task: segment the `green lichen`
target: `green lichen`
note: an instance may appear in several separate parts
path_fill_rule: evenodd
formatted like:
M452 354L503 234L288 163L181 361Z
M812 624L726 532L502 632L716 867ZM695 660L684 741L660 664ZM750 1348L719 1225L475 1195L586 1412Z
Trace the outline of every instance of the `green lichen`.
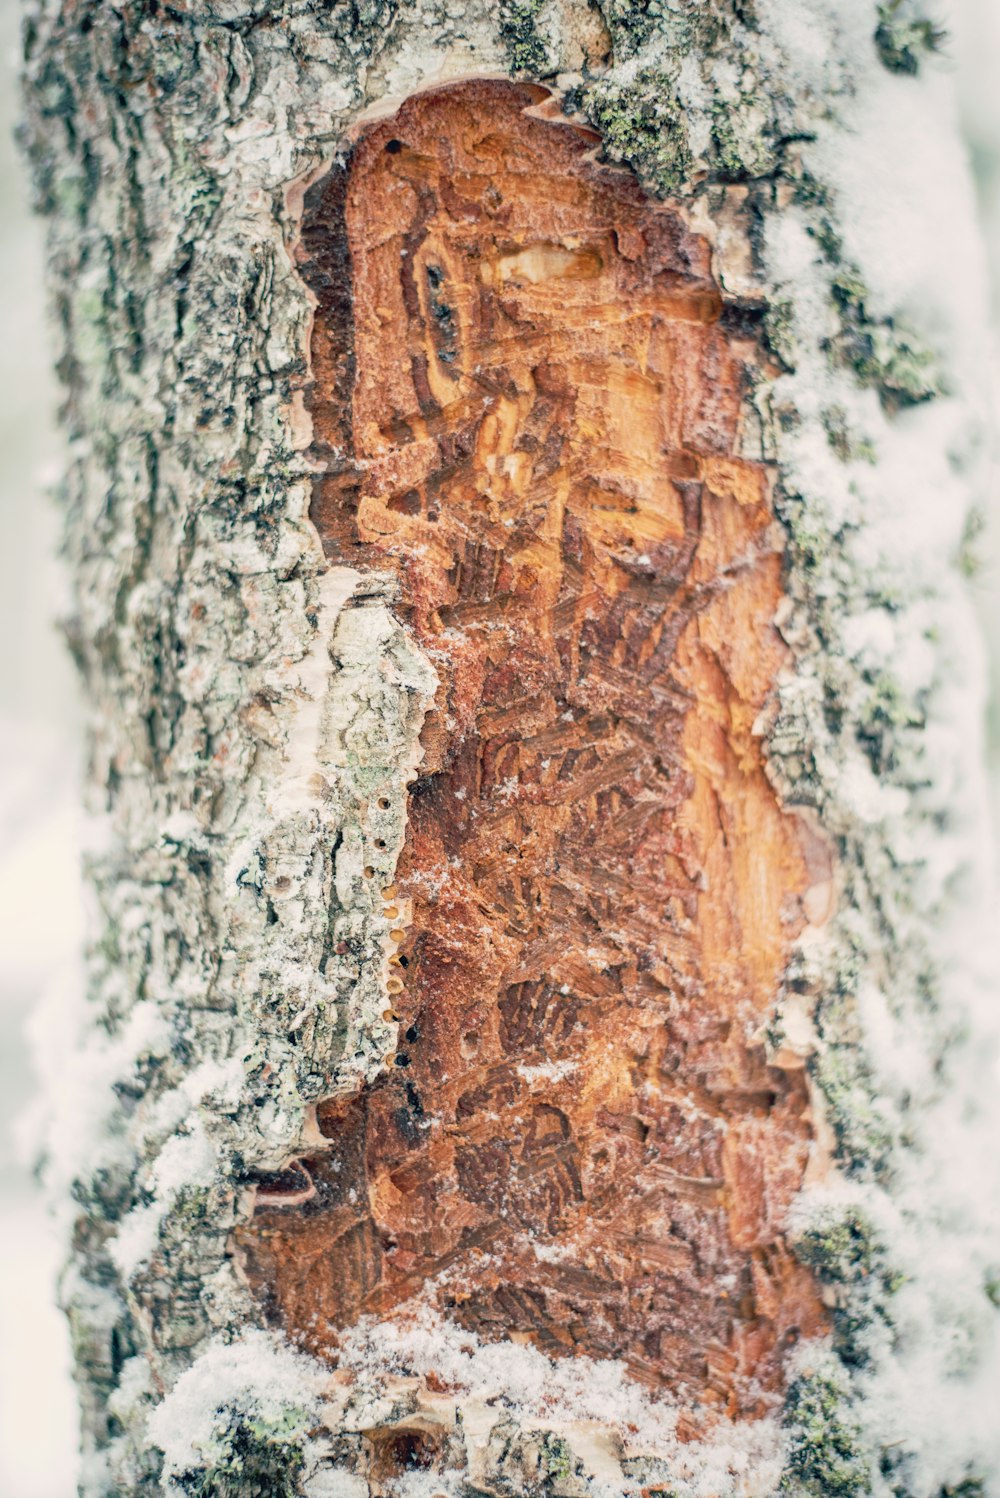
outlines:
M776 297L769 301L764 311L763 328L768 348L786 369L794 369L797 349L794 331L795 323L794 305L790 297Z
M924 727L924 714L895 676L886 671L866 673L867 691L859 709L856 733L876 776L885 777L895 770L901 730Z
M642 69L629 84L602 82L592 90L587 100L587 112L592 122L601 132L605 152L612 160L629 163L646 186L663 196L680 192L690 174L693 164L684 127L683 111L668 76L655 69Z
M632 0L605 0L601 10L612 41L616 61L620 62L630 60L647 45L662 24L665 8L661 0L648 0L648 4L637 4Z
M797 1237L793 1245L798 1258L811 1269L819 1283L831 1294L835 1349L847 1367L863 1367L869 1359L871 1336L889 1324L888 1300L903 1284L902 1276L888 1267L884 1245L863 1212L855 1205L839 1205L820 1212Z
M840 404L824 409L821 417L830 447L841 462L846 463L861 461L873 465L877 459L876 448L870 439L856 436L851 430L846 410Z
M958 552L957 563L962 575L970 581L981 575L985 564L981 546L986 530L986 518L981 508L973 505L967 515Z
M590 120L602 134L605 153L613 160L629 164L647 189L662 196L679 194L701 179L722 183L743 182L768 175L775 169L777 158L766 120L758 120L759 101L753 94L733 100L717 98L711 104L711 145L697 161L691 149L689 111L679 94L674 65L641 68L629 82L602 80L585 95L585 107Z
M290 1411L282 1421L269 1422L244 1415L237 1416L218 1434L217 1447L207 1467L186 1472L177 1480L181 1490L191 1498L297 1498L301 1491L299 1477L305 1461L299 1439L305 1418L301 1411Z
M947 33L932 20L918 11L911 0L887 0L878 6L878 24L873 38L880 58L885 67L894 73L916 76L926 55L941 52Z
M755 92L742 93L736 101L717 98L712 107L712 135L715 152L714 176L723 181L739 182L765 176L775 169L777 156L767 131L757 117L759 102Z
M841 329L823 344L834 362L850 370L861 387L875 389L887 414L933 399L944 391L937 356L923 344L917 335L896 318L876 315L869 308L870 292L858 268L844 259L844 242L834 226L829 189L806 173L796 184L795 201L815 215L808 231L814 238L825 260L835 269L830 290ZM875 459L869 443L870 456L862 450L848 455ZM838 435L832 434L831 443L837 449Z
M869 292L859 272L848 264L841 267L833 279L831 292L840 322L840 331L826 343L827 350L836 362L850 369L861 386L876 390L884 408L889 413L930 400L943 391L935 354L920 343L918 337L890 317L878 317L869 310Z
M791 1498L861 1498L870 1492L870 1467L864 1452L860 1426L851 1419L848 1410L849 1389L845 1378L830 1368L820 1372L812 1372L794 1380L788 1390L783 1420L788 1438L788 1459L780 1490Z
M181 1229L196 1227L205 1221L211 1206L211 1192L206 1188L188 1183L184 1185L174 1199L170 1216Z
M802 495L793 493L781 485L782 518L788 530L793 554L797 565L808 571L815 572L824 564L830 549L831 539L828 528ZM793 423L798 420L798 413L790 413L782 423L785 430L792 429Z
M486 1449L485 1481L474 1492L532 1495L536 1498L585 1498L588 1486L583 1464L566 1439L552 1431L526 1430L509 1416L503 1416L492 1429ZM644 1466L642 1476L648 1475Z
M781 100L764 86L754 7L749 0L706 0L703 4L678 6L670 0L649 0L648 5L629 0L598 0L610 35L615 68L583 89L583 108L603 136L609 158L630 164L650 192L672 196L704 183L743 182L772 174L780 162L780 142L785 138ZM634 73L620 67L631 63Z
M793 202L804 211L806 232L816 243L823 258L830 266L839 267L844 259L843 239L835 221L834 195L829 185L816 178L808 169L800 167L793 188Z
M502 0L499 9L499 33L505 48L511 73L545 76L548 70L548 55L546 45L536 25L545 0Z
M827 1043L822 1053L812 1061L811 1068L827 1103L841 1161L849 1174L870 1173L877 1178L884 1177L895 1139L883 1111L877 1102L871 1079L866 1073L854 1042L833 1040ZM843 1024L830 1018L830 1010L839 1006L835 1002L827 1007L826 1021L832 1038L849 1033Z
M870 1223L858 1208L848 1207L841 1211L828 1211L808 1226L796 1240L796 1251L801 1260L810 1267L823 1285L848 1285L867 1278L880 1267L883 1249Z
M734 55L737 30L754 24L754 8L752 0L703 0L697 5L676 6L671 0L602 0L601 11L611 36L616 62L627 61L654 40L661 41L677 56Z
M351 0L350 10L351 18L349 33L355 38L363 36L373 39L385 36L393 22L397 12L397 5L390 0Z
M574 1469L574 1460L570 1446L563 1438L547 1431L543 1439L541 1458L547 1477L557 1481L570 1477Z

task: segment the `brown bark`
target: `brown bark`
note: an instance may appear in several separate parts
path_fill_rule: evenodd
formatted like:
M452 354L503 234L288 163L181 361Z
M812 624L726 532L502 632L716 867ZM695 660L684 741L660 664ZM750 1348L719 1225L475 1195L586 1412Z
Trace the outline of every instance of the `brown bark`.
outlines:
M811 1137L803 1072L767 1065L760 1038L822 857L770 789L754 727L786 657L772 622L781 596L781 558L765 466L737 458L742 395L761 358L712 280L709 248L673 207L647 199L629 174L596 164L593 136L556 118L541 88L483 81L419 96L359 137L348 163L313 189L307 208L305 273L316 295L313 416L323 472L313 514L332 558L398 575L400 616L438 668L441 689L427 724L396 886L384 890L397 949L388 983L400 1039L394 1067L359 1096L321 1104L318 1122L331 1147L260 1188L255 1218L239 1235L249 1280L275 1320L308 1348L333 1356L339 1328L423 1294L481 1336L528 1337L545 1350L619 1357L646 1383L748 1415L781 1380L782 1350L825 1324L815 1285L784 1244L784 1215L801 1184Z

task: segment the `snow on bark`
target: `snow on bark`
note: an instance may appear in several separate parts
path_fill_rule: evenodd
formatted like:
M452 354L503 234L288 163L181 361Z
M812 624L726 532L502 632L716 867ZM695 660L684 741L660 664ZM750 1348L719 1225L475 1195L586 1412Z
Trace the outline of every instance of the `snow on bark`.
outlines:
M393 617L390 579L327 573L310 519L309 296L295 265L303 188L338 154L353 123L432 83L516 71L545 80L652 189L675 195L714 245L718 283L783 372L747 394L743 455L776 463L789 551L782 631L796 658L767 731L771 771L788 804L807 808L838 850L835 917L801 946L777 1006L770 1042L804 1056L835 1170L800 1202L799 1251L824 1286L835 1326L830 1344L799 1348L786 1401L782 1464L717 1448L607 1458L576 1427L597 1410L489 1406L488 1388L539 1375L538 1353L460 1346L477 1369L448 1401L477 1405L460 1440L453 1412L435 1437L449 1467L485 1491L652 1491L834 1494L1000 1492L1000 1454L990 1398L1000 1370L995 991L988 961L992 899L981 741L982 655L961 574L983 463L982 271L970 251L972 206L950 98L919 9L840 0L633 6L626 0L459 6L198 0L186 8L35 0L26 18L27 135L40 205L50 216L49 270L73 456L65 487L66 550L77 591L69 632L92 710L88 793L96 827L88 870L94 908L80 1052L53 1080L49 1173L76 1215L64 1288L84 1409L84 1494L288 1492L364 1494L361 1428L336 1384L316 1425L317 1369L265 1336L227 1246L261 1179L313 1140L313 1104L374 1075L394 1047L383 1001L388 927L370 870L391 879L434 672ZM360 1338L357 1371L386 1431L414 1410L414 1371L455 1357L452 1328L436 1326L428 1350ZM638 1396L609 1383L609 1427ZM400 1490L447 1491L440 1477L409 1475Z

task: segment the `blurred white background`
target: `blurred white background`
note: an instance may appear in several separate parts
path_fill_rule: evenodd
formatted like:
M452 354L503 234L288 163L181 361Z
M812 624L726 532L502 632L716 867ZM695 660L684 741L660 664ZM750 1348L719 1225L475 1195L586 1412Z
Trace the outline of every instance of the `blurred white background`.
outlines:
M27 1169L19 1161L13 1126L29 1102L35 1085L23 1030L26 1018L48 986L75 960L80 930L75 809L81 718L75 675L52 621L65 594L56 557L58 517L46 490L59 470L61 449L54 430L57 395L45 325L42 283L42 224L29 216L24 167L11 136L19 109L16 79L20 0L0 0L0 571L0 937L0 1495L4 1498L74 1498L76 1426L66 1327L53 1302L59 1248Z
M60 469L61 450L53 419L59 397L51 374L42 285L42 227L29 216L23 168L12 138L18 107L16 79L20 0L0 0L0 532L0 845L0 1438L0 1498L71 1498L75 1490L75 1417L66 1329L52 1301L59 1249L25 1165L19 1161L14 1125L30 1100L34 1084L23 1026L47 989L74 969L81 925L77 884L76 782L81 749L81 713L75 679L53 622L65 592L55 555L59 522L46 489ZM948 28L949 39L942 64L955 73L991 260L994 328L1000 328L1000 0L955 0L952 6L930 0L930 13ZM980 547L985 562L973 585L994 650L991 719L995 787L1000 783L1000 509L996 494L987 534Z

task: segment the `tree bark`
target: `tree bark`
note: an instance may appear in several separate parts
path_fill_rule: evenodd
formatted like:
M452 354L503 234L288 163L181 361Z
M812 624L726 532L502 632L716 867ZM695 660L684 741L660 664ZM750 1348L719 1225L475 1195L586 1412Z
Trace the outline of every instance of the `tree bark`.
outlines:
M984 442L971 212L935 31L915 5L730 0L657 9L559 0L429 8L195 0L186 5L35 0L25 19L26 140L43 211L71 455L65 488L66 548L77 600L68 627L90 705L92 943L77 1011L73 1071L56 1079L45 1170L73 1218L65 1281L83 1415L82 1494L412 1494L928 1495L1000 1491L998 1438L983 1410L998 1369L995 1036L983 919L990 900L979 726L982 669L964 586ZM901 146L919 123L936 150L915 174Z

